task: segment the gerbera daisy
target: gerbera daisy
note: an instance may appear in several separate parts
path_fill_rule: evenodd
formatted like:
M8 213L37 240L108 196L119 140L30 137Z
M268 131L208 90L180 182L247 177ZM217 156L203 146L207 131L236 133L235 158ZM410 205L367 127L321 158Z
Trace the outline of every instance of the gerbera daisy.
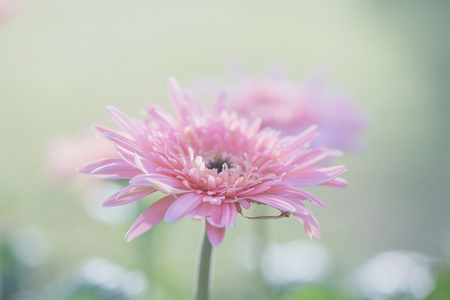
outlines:
M261 128L260 118L252 121L238 117L236 113L217 110L208 114L196 102L191 95L184 93L174 79L169 79L169 93L175 114L174 118L156 105L145 108L150 118L142 121L127 116L115 108L109 107L108 111L122 131L118 131L95 125L95 130L99 131L114 144L121 158L106 158L86 165L79 170L94 177L112 179L130 179L130 184L122 190L105 200L104 206L114 206L127 204L157 191L168 194L154 203L140 215L126 235L127 239L131 240L147 231L163 220L172 223L186 216L193 219L205 219L208 238L213 246L219 246L224 237L226 228L236 225L237 215L254 204L264 204L280 210L282 216L292 215L304 225L308 236L320 237L319 224L303 201L308 200L323 208L323 203L314 196L300 188L316 185L322 185L343 188L347 185L339 176L346 170L343 165L325 168L313 166L318 162L336 154L336 151L319 148L311 149L308 144L318 136L314 126L295 136L280 137L280 133L269 128Z
M318 125L320 130L320 137L314 142L313 146L331 147L343 150L357 150L361 148L361 135L367 127L368 123L367 116L345 93L328 90L325 85L325 77L319 73L311 75L305 82L299 83L290 80L285 69L280 66L273 67L265 76L258 77L254 75L243 66L234 64L231 71L232 81L228 84L211 78L199 79L193 84L195 89L208 95L222 93L227 95L224 107L231 111L235 111L241 116L252 118L261 118L263 127L267 126L281 131L283 135L294 135L298 134L312 125Z

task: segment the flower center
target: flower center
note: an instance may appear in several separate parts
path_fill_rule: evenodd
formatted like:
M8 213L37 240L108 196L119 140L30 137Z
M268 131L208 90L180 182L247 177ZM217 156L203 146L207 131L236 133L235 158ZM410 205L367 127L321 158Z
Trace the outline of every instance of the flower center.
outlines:
M226 163L229 167L230 165L230 164L228 160L219 157L215 157L210 160L206 167L209 169L216 169L217 171L217 173L221 173L223 169L223 165Z

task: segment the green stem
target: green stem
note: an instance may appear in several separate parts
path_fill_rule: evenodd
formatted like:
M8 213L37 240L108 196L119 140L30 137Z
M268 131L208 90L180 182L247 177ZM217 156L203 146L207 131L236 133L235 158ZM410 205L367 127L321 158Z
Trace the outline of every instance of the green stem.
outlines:
M201 248L198 264L197 271L196 288L194 291L194 300L210 300L210 285L212 274L213 248L208 238L205 227L204 231Z

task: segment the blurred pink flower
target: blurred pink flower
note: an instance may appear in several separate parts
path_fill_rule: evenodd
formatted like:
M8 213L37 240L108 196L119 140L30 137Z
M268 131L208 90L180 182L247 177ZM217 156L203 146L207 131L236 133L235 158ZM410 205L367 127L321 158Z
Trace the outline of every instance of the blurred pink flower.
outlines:
M87 132L84 134L73 138L69 137L61 137L51 142L46 149L45 170L45 175L52 183L61 184L67 183L73 181L77 174L76 169L87 160L94 160L102 158L106 156L119 157L115 150L111 145L108 140L102 137L95 137L91 132Z
M7 19L15 13L18 9L20 5L20 1L18 0L0 0L0 23L3 21Z
M313 76L302 85L290 81L287 77L285 69L280 66L273 67L264 78L258 78L253 75L241 65L233 64L231 72L235 81L229 86L211 78L197 81L193 88L207 93L216 95L220 92L224 94L224 108L232 111L236 111L239 115L252 118L261 117L263 127L267 126L282 131L282 135L296 135L312 125L318 125L319 137L312 145L316 146L328 147L343 150L357 150L361 148L361 135L369 124L366 114L353 103L344 93L330 92L325 89L324 85L325 79L318 74Z
M292 215L305 226L308 236L320 237L319 224L302 201L308 200L323 208L323 203L312 195L298 188L317 185L345 188L346 182L338 177L346 170L344 166L321 168L313 167L315 163L334 155L335 152L320 148L311 150L307 145L317 136L314 126L298 135L280 138L279 133L268 128L261 130L259 118L251 122L232 113L217 110L207 115L189 94L184 94L174 79L169 80L169 91L176 119L158 107L150 106L146 109L151 119L142 121L131 118L114 108L108 108L109 113L123 131L120 132L97 125L96 130L104 134L114 145L121 158L106 158L84 166L79 170L96 178L119 179L130 179L130 185L104 201L104 206L114 206L126 204L158 191L168 195L154 203L140 215L126 235L127 239L131 240L147 231L164 219L171 224L185 216L195 219L205 218L207 234L212 245L219 246L224 237L225 228L235 226L237 214L250 207L252 203L269 205L281 211L280 217Z

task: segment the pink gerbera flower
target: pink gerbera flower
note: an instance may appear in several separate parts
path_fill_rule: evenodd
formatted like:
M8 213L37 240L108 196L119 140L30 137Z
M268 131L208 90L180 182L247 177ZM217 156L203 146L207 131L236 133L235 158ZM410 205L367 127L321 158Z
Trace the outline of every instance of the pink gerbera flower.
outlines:
M235 226L237 214L255 204L269 205L281 211L281 216L292 215L304 225L308 236L320 237L319 224L303 201L308 200L321 207L325 205L311 194L298 188L315 185L322 185L343 188L347 185L339 176L346 170L344 166L317 168L314 164L336 153L322 148L310 149L308 145L317 135L314 126L298 135L281 138L278 132L267 128L261 130L259 118L251 122L227 111L216 111L207 115L189 94L184 94L175 80L171 79L169 83L169 91L175 115L175 119L158 107L152 105L146 109L151 119L142 121L131 118L114 108L108 108L109 113L123 131L121 132L95 125L96 130L104 134L114 145L121 158L106 158L82 167L81 172L90 173L92 177L112 179L130 179L130 185L104 201L104 206L114 206L126 204L158 191L168 195L154 203L140 215L126 235L127 239L131 240L147 231L164 219L171 224L186 216L193 219L205 218L207 234L212 245L217 246L223 241L226 227Z
M217 80L209 79L196 81L195 88L209 94L226 93L224 108L235 111L241 116L252 118L261 118L263 127L267 126L281 131L283 135L296 135L312 125L318 125L320 137L312 144L344 150L358 150L361 146L360 138L367 126L367 117L363 111L357 107L350 97L341 92L331 92L325 88L325 82L324 77L318 74L310 77L306 82L299 84L289 79L284 69L279 66L269 71L266 76L258 77L254 75L239 64L234 64L231 71L234 80L229 84L223 84Z

